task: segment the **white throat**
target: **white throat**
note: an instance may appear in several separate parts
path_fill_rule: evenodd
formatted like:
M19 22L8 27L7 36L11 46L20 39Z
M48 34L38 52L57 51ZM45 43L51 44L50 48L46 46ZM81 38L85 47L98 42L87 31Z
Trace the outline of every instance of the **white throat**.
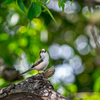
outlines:
M47 52L45 53L41 53L40 57L41 55L41 58L43 58L44 62L48 64L49 62L49 56Z

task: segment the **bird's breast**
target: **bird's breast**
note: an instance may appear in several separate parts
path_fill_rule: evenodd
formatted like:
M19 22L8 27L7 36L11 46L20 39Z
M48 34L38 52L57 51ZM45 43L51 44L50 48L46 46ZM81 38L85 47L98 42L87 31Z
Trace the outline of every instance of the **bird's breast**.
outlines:
M35 67L37 69L35 70L41 71L45 69L47 66L49 64L44 61Z

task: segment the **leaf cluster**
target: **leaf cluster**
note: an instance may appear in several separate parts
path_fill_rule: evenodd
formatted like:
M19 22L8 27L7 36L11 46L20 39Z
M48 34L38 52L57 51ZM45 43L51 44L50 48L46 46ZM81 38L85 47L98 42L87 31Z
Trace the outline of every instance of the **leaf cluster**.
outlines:
M53 20L56 22L55 18L54 17L50 11L47 7L47 6L50 2L52 0L47 1L49 0L31 0L30 6L27 13L27 17L30 21L31 20L36 16L37 17L39 17L42 12L47 11ZM3 7L10 4L10 3L15 2L16 2L21 10L25 13L26 13L25 7L26 9L24 2L26 0L7 0L3 3L2 7ZM58 0L59 9L61 7L62 7L62 11L64 12L64 8L65 6L66 0ZM72 4L74 0L72 0L71 4ZM43 11L42 9L43 6Z

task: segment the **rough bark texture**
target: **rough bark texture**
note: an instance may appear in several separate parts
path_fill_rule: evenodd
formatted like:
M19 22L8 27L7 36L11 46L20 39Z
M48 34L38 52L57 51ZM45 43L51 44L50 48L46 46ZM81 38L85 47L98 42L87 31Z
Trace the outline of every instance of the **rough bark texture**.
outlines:
M47 79L47 78L52 76L54 73L54 67L49 68L51 69L45 71L45 72L37 74L37 75L30 77L23 81L13 84L10 85L5 87L0 90L0 100L70 100L68 99L55 91L54 90L54 89L50 81L48 80Z

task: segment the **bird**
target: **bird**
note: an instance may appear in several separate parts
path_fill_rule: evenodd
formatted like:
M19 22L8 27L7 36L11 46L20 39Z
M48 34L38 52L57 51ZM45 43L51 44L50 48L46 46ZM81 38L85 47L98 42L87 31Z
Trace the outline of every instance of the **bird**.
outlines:
M30 69L20 74L19 76L28 72L32 70L37 70L39 74L39 71L41 71L45 70L49 63L49 56L48 52L44 49L42 49L39 54L40 56L39 60L34 63Z

